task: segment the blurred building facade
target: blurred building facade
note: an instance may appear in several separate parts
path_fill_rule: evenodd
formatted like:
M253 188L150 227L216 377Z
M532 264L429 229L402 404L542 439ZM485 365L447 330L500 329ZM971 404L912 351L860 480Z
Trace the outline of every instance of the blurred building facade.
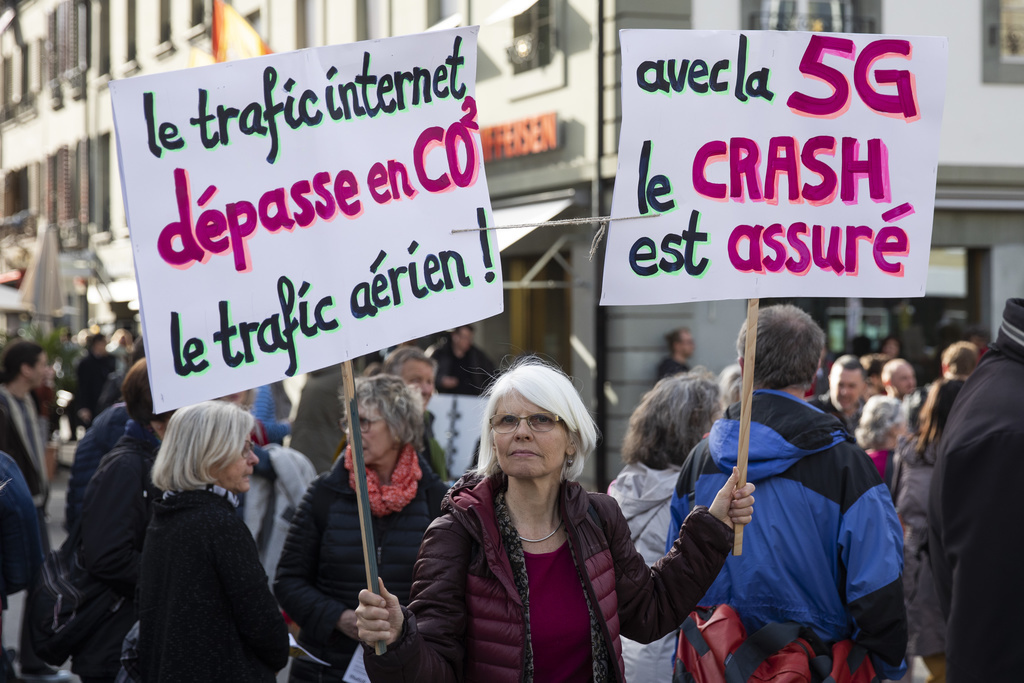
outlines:
M620 76L617 31L625 28L768 29L943 35L950 37L949 77L940 153L931 276L924 300L800 300L826 328L832 349L839 352L855 334L877 339L896 332L921 362L968 324L997 325L1003 301L1024 291L1024 139L1016 122L1024 106L1024 0L429 0L235 0L231 3L275 52L406 34L451 26L480 25L477 86L486 169L497 226L608 215L617 163ZM119 180L108 84L111 79L182 68L202 61L211 48L212 0L26 0L4 4L0 50L3 105L0 117L0 162L3 172L0 232L0 278L25 266L41 227L56 226L60 236L69 326L124 324L135 319L138 305ZM506 312L478 325L477 341L496 359L530 350L556 361L572 374L598 414L607 449L587 470L592 483L605 484L619 468L617 452L631 410L653 382L656 363L666 351L663 334L683 324L691 329L698 347L693 360L716 371L735 360L734 337L745 316L744 302L730 301L667 306L597 307L602 251L590 258L596 224L500 233Z

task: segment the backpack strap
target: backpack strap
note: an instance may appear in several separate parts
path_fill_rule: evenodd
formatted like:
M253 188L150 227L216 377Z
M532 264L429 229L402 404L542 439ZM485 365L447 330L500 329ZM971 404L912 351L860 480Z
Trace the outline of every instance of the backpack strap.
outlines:
M747 638L727 661L724 672L726 683L745 683L765 660L799 638L802 626L794 622L783 622L781 623L769 623ZM809 659L814 653L808 653Z
M677 493L679 493L679 486L684 485L685 490L681 492L687 495L689 504L688 512L692 512L695 506L695 492L697 480L699 478L703 465L702 459L698 456L698 447L692 448L682 466L680 478L677 487Z

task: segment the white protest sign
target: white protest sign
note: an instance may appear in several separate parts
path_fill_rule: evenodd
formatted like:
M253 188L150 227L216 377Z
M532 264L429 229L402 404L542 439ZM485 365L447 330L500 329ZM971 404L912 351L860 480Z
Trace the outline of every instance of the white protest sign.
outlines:
M303 373L411 339L502 312L502 288L497 250L488 232L451 234L451 230L489 224L491 213L480 148L475 90L477 29L467 28L315 49L111 82L123 191L141 299L141 310L156 411L161 411Z
M948 46L945 38L777 32L630 30L619 32L622 50L622 126L612 212L613 218L649 217L610 223L601 300L604 305L675 303L701 300L801 296L903 297L924 295L930 246Z

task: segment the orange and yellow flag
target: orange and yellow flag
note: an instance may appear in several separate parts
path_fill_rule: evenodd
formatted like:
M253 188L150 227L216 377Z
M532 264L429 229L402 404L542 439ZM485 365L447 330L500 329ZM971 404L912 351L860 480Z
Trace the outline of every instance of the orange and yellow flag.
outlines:
M213 55L216 62L221 62L271 54L271 51L251 25L231 6L220 0L214 0L213 13L212 41Z

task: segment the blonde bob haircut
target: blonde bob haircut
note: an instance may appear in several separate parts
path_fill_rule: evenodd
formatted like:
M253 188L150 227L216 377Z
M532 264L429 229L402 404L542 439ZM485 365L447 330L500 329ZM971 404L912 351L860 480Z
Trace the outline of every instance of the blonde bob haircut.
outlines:
M254 427L254 418L242 408L226 401L207 401L177 410L170 420L152 470L153 485L164 491L183 491L204 489L207 485L215 483L214 472L242 455L244 445Z
M592 453L597 444L598 432L594 421L569 377L559 369L543 362L535 357L527 357L516 361L500 376L491 385L486 392L487 402L482 420L480 447L477 471L488 477L501 472L495 451L490 419L497 412L498 406L505 399L518 396L538 406L541 410L557 415L563 423L568 435L575 449L570 466L567 457L562 469L561 480L576 481L582 473L586 460Z

